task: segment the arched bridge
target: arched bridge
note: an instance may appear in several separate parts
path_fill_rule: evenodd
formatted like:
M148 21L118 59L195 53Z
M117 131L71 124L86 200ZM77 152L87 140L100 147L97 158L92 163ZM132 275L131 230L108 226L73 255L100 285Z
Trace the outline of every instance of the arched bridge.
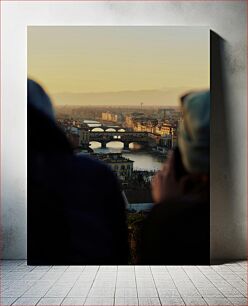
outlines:
M105 132L108 132L108 130L112 130L109 132L121 132L126 131L126 128L121 126L113 126L107 125L109 126L105 125L100 125L102 126L94 126L89 127L89 131L94 132L95 132L94 130L96 129L100 129Z
M145 145L147 145L149 141L147 132L96 132L92 131L89 135L89 142L94 141L100 142L103 148L104 148L108 142L115 141L119 141L123 143L124 143L124 149L128 149L129 148L129 144L133 142L139 143Z

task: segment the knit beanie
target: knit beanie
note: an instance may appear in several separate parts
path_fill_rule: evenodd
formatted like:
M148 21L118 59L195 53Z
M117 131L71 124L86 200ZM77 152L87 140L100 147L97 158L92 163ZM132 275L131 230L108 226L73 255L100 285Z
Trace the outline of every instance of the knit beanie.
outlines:
M211 92L207 91L202 92L192 93L184 97L182 105L183 115L183 119L180 124L178 138L178 144L181 155L182 161L185 168L189 173L209 173L210 156L209 155L210 129L210 93Z
M27 84L27 103L33 107L38 110L53 121L55 121L55 117L51 101L50 99L44 90L39 84L32 80L28 79Z

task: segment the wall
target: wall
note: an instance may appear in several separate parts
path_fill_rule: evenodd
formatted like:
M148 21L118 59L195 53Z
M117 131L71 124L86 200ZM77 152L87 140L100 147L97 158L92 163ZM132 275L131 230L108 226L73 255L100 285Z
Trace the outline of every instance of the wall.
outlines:
M10 259L26 258L26 114L26 25L33 25L144 25L202 25L207 26L222 38L215 39L217 48L212 50L216 57L213 61L215 69L211 71L216 82L212 84L215 94L212 107L211 162L211 254L213 259L234 259L246 257L246 185L246 150L247 146L246 127L247 96L246 67L246 1L195 1L131 2L96 2L92 3L79 1L72 2L20 1L2 1L2 8L2 146L1 165L2 191L1 222L3 230L3 257ZM216 86L220 79L223 81L220 87Z

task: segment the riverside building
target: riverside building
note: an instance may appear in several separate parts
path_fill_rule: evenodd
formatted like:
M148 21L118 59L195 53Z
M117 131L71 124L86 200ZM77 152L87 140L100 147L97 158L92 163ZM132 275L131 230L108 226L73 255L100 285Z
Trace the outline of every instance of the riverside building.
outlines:
M97 153L92 153L91 156L104 162L110 166L115 173L116 173L120 180L125 181L127 181L132 176L133 172L133 163L135 162L127 158L123 157L121 153L109 153L105 154Z

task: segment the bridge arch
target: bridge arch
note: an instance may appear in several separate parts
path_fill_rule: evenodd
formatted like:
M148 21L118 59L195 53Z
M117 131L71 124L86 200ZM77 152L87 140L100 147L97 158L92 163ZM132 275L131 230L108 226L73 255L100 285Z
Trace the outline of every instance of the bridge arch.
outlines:
M101 127L94 127L89 131L94 132L104 132L105 130Z
M118 143L122 144L122 147L117 149L122 149L129 150L129 146L130 142L129 141L125 141L121 139L114 139L109 141L107 141L104 145L102 142L102 147L112 147L108 144L114 143Z
M94 141L90 141L89 144L89 145L92 149L95 148L95 149L100 148L102 147L102 143L99 141L98 141L92 140Z
M111 143L114 144L116 143L121 144L121 147L118 146L118 149L123 149L124 147L124 142L119 139L115 139L111 140L107 142L106 143L106 147L110 147L114 148L116 146L111 146Z
M106 127L105 132L116 132L116 129L111 127L107 128Z
M132 143L136 143L140 144L139 147L147 145L149 140L148 141L147 135L146 133L136 132L108 132L104 131L106 132L91 132L89 136L90 141L97 141L101 143L103 148L106 147L106 144L112 141L118 141L124 143L124 149L129 149L129 144ZM138 145L135 146L138 147Z

